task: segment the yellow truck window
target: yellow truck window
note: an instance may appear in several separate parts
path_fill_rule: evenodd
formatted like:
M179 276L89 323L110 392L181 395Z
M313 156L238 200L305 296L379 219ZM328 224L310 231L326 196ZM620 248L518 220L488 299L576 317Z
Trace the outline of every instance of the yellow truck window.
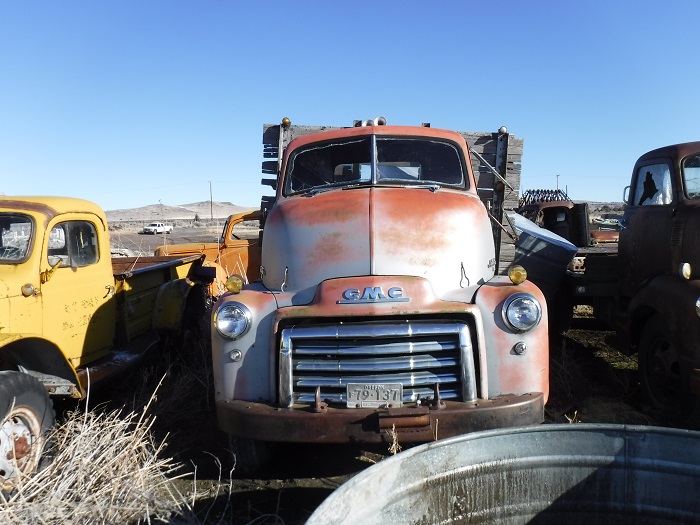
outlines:
M95 264L99 259L99 253L96 230L92 223L85 221L68 221L57 224L53 227L49 235L47 255L48 264L53 267L60 261L60 267L77 267Z
M14 214L4 213L0 215L0 264L16 264L25 260L29 253L33 234L33 222L30 217L19 214Z

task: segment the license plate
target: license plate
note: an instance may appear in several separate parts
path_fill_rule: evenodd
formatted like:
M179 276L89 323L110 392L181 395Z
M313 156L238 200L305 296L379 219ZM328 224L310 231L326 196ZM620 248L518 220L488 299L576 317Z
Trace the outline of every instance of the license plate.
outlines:
M347 385L347 408L377 408L400 407L402 404L403 388L401 383L397 383L365 384L366 383L351 383Z

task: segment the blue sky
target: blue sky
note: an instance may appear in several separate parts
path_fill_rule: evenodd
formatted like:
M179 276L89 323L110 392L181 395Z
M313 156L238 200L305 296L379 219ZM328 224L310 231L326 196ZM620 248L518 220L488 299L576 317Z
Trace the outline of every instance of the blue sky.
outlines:
M556 188L557 181L576 200L620 200L636 158L649 149L700 138L697 134L700 34L693 25L700 19L700 2L671 0L665 2L631 1L364 1L239 2L218 0L66 1L0 1L0 193L66 195L90 199L110 210L159 203L175 205L208 200L211 185L214 200L254 207L269 189L261 187L261 131L264 123L277 123L286 115L296 124L351 125L353 120L385 116L391 124L421 124L463 131L496 131L502 124L525 141L521 188Z

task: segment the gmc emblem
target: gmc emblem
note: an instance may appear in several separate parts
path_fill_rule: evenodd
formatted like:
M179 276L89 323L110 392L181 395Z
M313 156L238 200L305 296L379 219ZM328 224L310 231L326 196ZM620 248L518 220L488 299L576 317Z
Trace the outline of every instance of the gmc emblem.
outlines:
M400 287L392 287L385 294L381 287L366 287L362 293L357 289L348 289L343 292L343 299L337 301L337 304L362 304L371 303L394 302L409 302L410 298L403 296L403 289Z

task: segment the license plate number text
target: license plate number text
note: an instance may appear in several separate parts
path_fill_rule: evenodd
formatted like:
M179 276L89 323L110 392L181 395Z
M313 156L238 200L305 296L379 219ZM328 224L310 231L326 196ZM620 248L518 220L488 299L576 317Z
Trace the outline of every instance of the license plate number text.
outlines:
M387 408L400 407L402 404L403 388L401 383L397 383L365 384L366 383L351 383L347 385L347 408Z

